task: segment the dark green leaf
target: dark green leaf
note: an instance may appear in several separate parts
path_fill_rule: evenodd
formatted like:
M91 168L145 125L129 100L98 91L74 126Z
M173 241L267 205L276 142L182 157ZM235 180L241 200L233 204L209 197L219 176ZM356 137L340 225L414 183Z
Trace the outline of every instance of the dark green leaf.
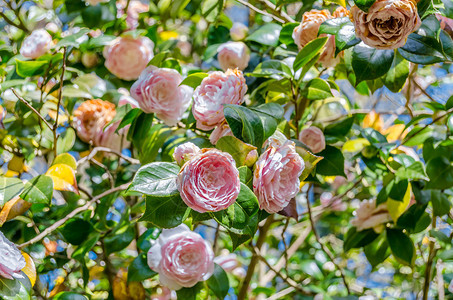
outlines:
M328 37L322 37L314 40L310 42L306 45L303 48L298 54L295 59L293 66L294 72L295 72L303 67L309 62L318 54L319 54L327 42Z
M384 234L381 234L381 235L368 245L364 247L364 252L368 260L374 269L374 267L375 267L384 261L391 253L388 243Z
M426 166L426 172L430 180L425 187L428 189L445 189L453 187L453 167L448 160L444 157L436 157L430 160L429 160Z
M52 299L55 300L88 300L88 298L86 296L78 294L74 292L60 292Z
M412 240L405 234L401 230L395 229L387 228L386 232L387 234L387 240L390 247L392 253L397 260L404 264L409 265L413 265L415 258L415 248Z
M207 285L211 291L215 294L218 299L224 299L228 293L229 287L229 282L228 277L226 273L219 265L215 264L214 272L212 276L207 280Z
M49 204L52 199L53 189L53 182L51 178L45 175L39 175L26 183L23 191L20 195L21 198L26 201L32 203L42 203Z
M390 68L391 68L394 56L394 50L379 50L368 46L363 43L361 43L353 47L352 60L352 67L356 76L356 85L362 81L367 80L371 80L376 79L381 76L387 73Z
M443 216L449 213L449 212L451 208L451 203L449 200L447 195L439 190L432 190L431 193L431 201L433 208L433 212L434 216Z
M321 152L316 155L323 157L323 159L317 163L316 172L321 175L328 176L345 176L344 169L344 157L342 153L338 148L331 146L327 145L325 149Z
M453 58L445 55L443 47L441 43L433 37L423 36L419 35L415 33L409 34L409 36L405 45L398 49L399 53L407 60L414 63L419 64L432 64L448 60L452 60Z
M390 69L384 78L384 83L387 88L392 92L396 93L400 91L404 85L409 74L409 62L402 57L399 53L395 55Z
M128 267L128 272L127 281L130 282L137 281L139 282L152 277L156 275L157 273L150 269L147 263L147 259L146 254L139 254Z
M204 285L200 282L194 286L190 288L183 288L177 291L177 299L192 300L197 300L197 294L202 290L203 286Z
M287 78L291 78L292 74L291 70L289 66L283 62L278 60L267 60L257 65L253 72L254 73L248 74L255 77L268 77L276 79Z
M245 107L237 105L224 105L224 114L227 121L234 135L239 139L247 143L251 144L255 146L259 149L264 141L264 130L263 125L260 118L256 113Z
M105 237L104 240L106 255L122 250L128 246L134 239L136 235L135 232L135 225L125 225L116 230Z
M280 32L279 41L284 44L289 45L294 44L294 40L292 37L293 32L295 27L299 26L298 25L297 23L286 23L288 24L284 24Z
M87 28L81 28L78 32L67 36L62 39L57 43L56 48L66 47L70 47L79 48L81 43L85 40L82 37L87 35L91 30Z
M16 275L14 279L8 279L0 276L0 293L2 300L27 300L31 299L31 294L32 286L30 281L26 275L22 271Z
M277 46L278 44L280 32L282 27L280 25L273 23L268 23L260 27L246 38L247 41L253 41L263 45L272 46Z
M180 170L179 166L173 163L163 162L154 162L143 166L137 171L131 184L127 190L131 192L139 192L150 196L171 197L179 194L176 184L176 178Z
M318 78L314 78L307 85L307 89L306 91L307 95L307 99L312 100L322 100L333 96L330 85L325 80Z
M369 8L377 1L375 0L354 0L354 2L358 8L359 7L362 10L366 12L368 12Z
M346 234L343 247L345 252L353 248L358 248L363 247L369 244L375 240L379 235L372 229L368 229L361 231L357 231L357 227L351 227Z
M351 129L355 119L354 116L336 122L329 125L325 127L324 131L324 135L329 136L344 137L348 134Z
M160 234L160 230L156 228L149 228L139 237L137 241L137 245L139 249L147 253L151 246L151 240L156 240Z
M61 233L66 241L71 244L75 245L79 245L85 241L90 233L93 229L91 223L85 220L77 218L78 219L72 219L67 222L60 230Z
M163 197L155 196L146 196L146 208L145 212L139 221L145 221L149 222L158 227L163 228L172 228L177 226L181 224L187 217L190 211L190 210L178 194L170 196Z
M208 22L214 22L222 11L223 7L223 0L205 0L202 5L201 8L201 12L202 14Z
M355 30L354 26L348 17L343 17L341 18L335 18L329 19L321 24L320 28L318 32L320 34L326 33L335 35L335 44L336 48L335 55L342 51L358 44L361 40L355 37Z

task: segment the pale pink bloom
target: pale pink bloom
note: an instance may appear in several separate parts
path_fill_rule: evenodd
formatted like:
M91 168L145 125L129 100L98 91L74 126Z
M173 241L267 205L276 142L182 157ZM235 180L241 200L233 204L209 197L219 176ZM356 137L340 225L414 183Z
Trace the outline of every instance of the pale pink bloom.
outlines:
M144 70L153 56L153 43L149 38L145 37L134 38L130 36L124 36L116 39L109 45L104 48L105 66L110 72L119 78L126 80L133 80L138 78L143 70Z
M312 126L301 131L299 135L299 140L307 146L308 146L313 153L318 153L325 149L326 146L325 139L323 132L318 127Z
M193 89L185 85L179 86L183 79L181 75L174 69L162 68L158 68L154 66L148 66L141 74L138 80L131 86L131 96L136 99L141 109L147 113L156 113L156 116L168 125L175 125L181 118L184 113L190 105Z
M229 153L214 149L202 149L199 153L183 165L177 179L178 189L184 202L191 208L196 211L201 213L208 212L214 212L226 209L235 202L239 194L240 186L239 172L235 165L235 161Z
M96 99L84 101L74 112L73 126L76 130L79 137L82 141L89 143L91 142L95 146L101 146L110 148L116 150L121 150L121 146L127 146L126 141L120 135L128 130L125 128L120 130L119 133L115 133L115 132L119 125L119 121L109 125L106 127L107 124L111 122L116 114L115 105L107 101Z
M94 6L101 3L106 3L110 1L108 0L86 0L84 1L90 5Z
M121 95L118 104L118 106L127 105L127 104L131 105L132 108L138 108L139 106L138 102L133 98L128 95Z
M231 41L221 45L217 50L218 56L217 56L221 69L225 71L229 69L233 69L237 68L243 71L248 65L250 58L249 50L245 43L241 42L231 42Z
M132 30L137 28L139 24L138 21L140 12L141 13L148 12L149 8L149 5L145 4L140 1L136 0L133 0L129 2L129 3L126 20L127 26L128 24L128 29ZM123 0L117 2L117 17L121 17L124 13L124 11L127 1Z
M351 224L357 228L357 231L361 231L367 229L372 228L378 233L382 231L385 226L382 225L392 220L387 207L387 203L383 203L377 206L376 205L376 199L371 200L365 200L361 202L359 207L356 211L356 218L351 220Z
M20 54L28 58L34 59L39 57L43 55L48 52L52 45L52 38L50 34L46 30L42 29L37 29L32 32L29 36L25 38L21 46L20 50Z
M199 147L194 144L190 142L186 142L186 143L180 145L175 148L173 155L173 157L177 163L177 164L181 166L196 155L201 151Z
M0 265L0 276L9 279L13 279L14 275L18 274L26 265L25 259L16 245L7 239L1 231L0 233L0 258L1 256Z
M214 258L214 263L218 264L221 267L227 272L231 272L239 266L239 265L236 254L232 253L222 253L222 254Z
M201 281L207 280L214 273L214 254L211 245L206 241L197 233L191 231L184 223L177 227L170 229L164 229L148 252L147 259L150 268L159 274L159 280L162 285L174 290L178 290L184 287L191 287Z
M295 27L292 36L296 44L300 50L307 44L318 37L318 34L319 29L321 24L327 20L332 18L332 16L328 10L321 10L312 9L312 10L304 13L302 21L299 26ZM322 52L318 61L326 67L333 66L338 60L335 56L335 37L330 35L322 34L319 37L323 37L328 36L329 38L325 46L325 50Z
M273 138L267 144L269 145L265 152L261 155L256 163L253 181L253 189L259 201L260 208L265 210L269 213L275 213L280 211L287 206L291 199L295 197L298 193L300 188L300 182L299 178L304 170L305 165L303 160L296 151L294 142L287 140L283 142L279 138L275 139Z
M216 145L219 139L225 136L233 136L233 134L227 122L225 122L221 124L214 129L209 138L211 144Z
M247 26L242 23L238 22L234 22L230 30L230 35L232 40L237 41L243 40L246 36L249 30Z
M244 97L247 91L247 86L242 72L236 69L231 71L231 69L224 72L216 71L210 73L208 77L205 77L200 85L196 89L194 93L194 101L192 109L193 114L197 122L197 128L204 130L208 130L212 129L223 122L225 119L223 112L223 104L234 104L239 105L244 102Z
M378 49L395 49L403 46L406 42L408 35L418 29L421 24L420 18L417 12L417 3L413 0L377 0L369 9L367 14L356 6L352 6L350 17L354 24L356 35L368 46Z
M342 211L346 210L347 206L346 205L342 200L338 198L334 199L332 193L328 192L323 192L320 196L320 198L321 206L326 209L330 209L336 211Z

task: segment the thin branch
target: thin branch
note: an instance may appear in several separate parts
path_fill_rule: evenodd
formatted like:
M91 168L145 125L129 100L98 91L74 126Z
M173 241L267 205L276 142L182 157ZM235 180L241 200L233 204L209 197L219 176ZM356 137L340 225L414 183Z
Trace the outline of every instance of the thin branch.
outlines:
M11 88L12 91L14 95L30 109L43 121L50 130L52 130L53 127L52 126L30 103L20 96L14 88Z
M435 243L432 239L429 242L429 254L426 266L424 277L423 296L423 300L427 300L428 298L430 282L431 282L431 274L434 257L435 257L437 250L435 247ZM436 217L433 216L431 227L434 229L436 228Z
M278 22L282 23L286 23L285 20L282 19L274 15L260 9L247 2L243 0L235 0L238 2L249 8L254 11L261 14L272 18Z
M118 156L128 162L132 164L140 164L140 161L136 159L129 157L126 156L119 152L109 148L105 147L96 147L91 150L90 154L76 162L78 167L87 161L92 160L98 152L105 152L114 154Z
M281 299L285 296L291 293L296 290L295 288L291 286L278 292L266 299L267 300L276 300Z
M290 217L287 217L286 220L284 227L283 227L281 235L282 241L284 245L284 249L283 256L285 260L285 264L284 266L286 274L288 274L288 263L289 259L287 251L288 248L285 237L285 233L288 227L290 221Z
M333 254L330 251L321 241L316 229L311 210L311 206L310 201L308 196L307 199L307 203L308 215L309 219L312 229L314 235L317 241L320 245L323 251L324 251L335 266L340 272L343 282L347 290L348 294L350 294L350 289L348 283L347 285L346 277L342 268L335 262L335 258Z
M129 183L123 184L119 186L104 192L94 197L84 205L75 209L68 214L63 218L57 221L47 228L42 232L38 235L30 240L18 246L21 249L25 247L35 243L41 240L59 227L66 223L70 219L75 216L79 213L87 210L90 206L98 201L102 198L113 193L124 190L130 185L130 181Z
M432 101L434 102L438 102L440 101L436 101L432 96L427 93L425 89L423 89L415 79L411 78L412 84L413 82L415 86L427 97Z
M289 22L294 23L295 21L295 20L291 18L288 14L283 11L279 10L277 10L277 8L271 1L267 0L261 0L259 1L265 4L265 5L275 13L279 15L279 17L280 17L287 20Z

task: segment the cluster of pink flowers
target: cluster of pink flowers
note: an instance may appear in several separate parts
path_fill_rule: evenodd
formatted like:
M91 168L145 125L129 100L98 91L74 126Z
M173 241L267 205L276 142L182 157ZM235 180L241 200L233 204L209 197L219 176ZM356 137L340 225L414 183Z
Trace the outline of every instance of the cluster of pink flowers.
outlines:
M27 38L25 38L20 49L20 54L28 58L34 59L39 57L43 55L48 52L52 46L52 38L50 34L44 29L37 29L32 32Z

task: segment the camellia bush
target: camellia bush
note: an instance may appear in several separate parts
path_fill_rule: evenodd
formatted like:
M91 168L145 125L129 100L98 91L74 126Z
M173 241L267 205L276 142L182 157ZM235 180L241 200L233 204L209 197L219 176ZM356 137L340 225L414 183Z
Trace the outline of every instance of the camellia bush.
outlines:
M0 0L0 299L8 299L327 299L453 299L452 199L453 195L453 2L449 0L151 0Z

